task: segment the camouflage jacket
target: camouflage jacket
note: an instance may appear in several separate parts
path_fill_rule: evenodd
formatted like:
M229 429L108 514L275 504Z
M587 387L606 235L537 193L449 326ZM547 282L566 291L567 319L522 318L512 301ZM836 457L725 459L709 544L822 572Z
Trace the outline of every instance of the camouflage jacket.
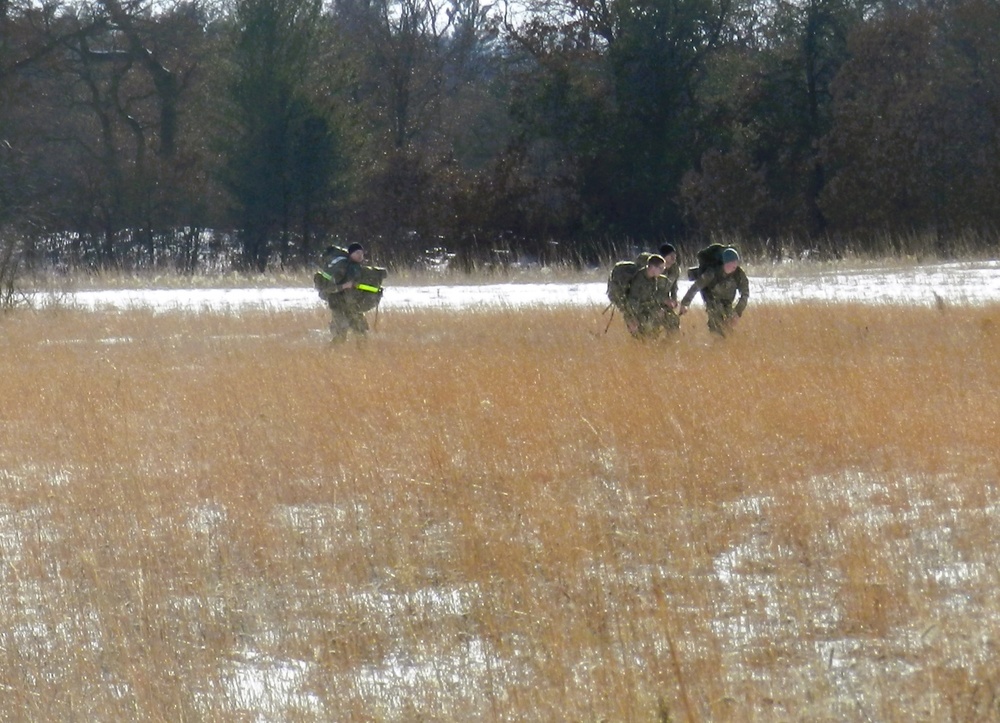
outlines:
M677 301L678 291L678 282L680 271L680 264L674 263L670 268L666 269L659 278L660 284L662 287L663 301Z
M344 290L338 288L347 281L355 281L361 276L362 266L347 256L333 256L324 266L322 271L329 280L332 286L328 293L338 293Z
M698 277L688 289L681 302L681 306L689 306L696 293L700 291L706 299L729 306L733 304L738 293L740 298L734 309L737 316L741 316L749 300L749 283L745 272L739 267L731 274L726 276L721 267L714 267L707 270Z
M664 271L659 278L658 289L662 295L662 301L677 301L678 293L678 281L680 273L680 265L676 262ZM654 255L652 252L643 252L638 255L635 260L636 265L643 268L647 266L649 258Z
M650 278L644 270L634 278L629 287L625 304L626 312L634 316L643 316L654 312L663 307L666 297L668 286L662 277Z

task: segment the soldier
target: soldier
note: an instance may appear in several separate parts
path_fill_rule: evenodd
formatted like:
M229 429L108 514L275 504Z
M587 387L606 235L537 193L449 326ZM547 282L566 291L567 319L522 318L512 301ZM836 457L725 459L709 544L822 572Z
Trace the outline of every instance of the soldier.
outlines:
M648 257L646 265L629 284L624 304L623 314L627 328L633 337L643 339L656 338L663 329L673 328L666 317L671 316L676 320L674 313L665 305L668 297L666 283L661 277L666 268L666 262L662 256L655 254Z
M708 317L708 327L710 331L724 337L737 323L746 307L749 297L749 284L746 274L740 267L740 258L736 248L728 247L721 252L721 265L712 266L700 272L682 299L678 311L679 316L685 314L696 293L700 292L705 304ZM741 296L734 307L737 293Z
M345 340L350 329L360 335L365 335L369 328L367 321L357 302L357 295L348 292L357 288L362 272L362 265L365 259L365 250L361 244L356 242L348 245L346 256L333 253L320 273L326 278L326 299L331 312L330 330L335 343Z
M677 252L673 245L666 243L659 248L659 254L664 260L665 264L663 273L661 274L659 287L662 295L661 305L664 309L663 328L668 331L678 331L680 326L680 319L675 311L678 306L678 281L680 268L677 262Z

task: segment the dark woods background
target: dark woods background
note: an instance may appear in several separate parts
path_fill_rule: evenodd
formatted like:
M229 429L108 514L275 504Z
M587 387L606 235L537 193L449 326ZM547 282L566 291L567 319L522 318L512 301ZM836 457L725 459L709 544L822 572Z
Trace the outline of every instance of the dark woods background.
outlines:
M414 263L434 249L446 249L461 266L523 259L590 263L619 248L673 241L689 251L710 239L735 238L757 254L877 252L919 236L939 254L986 249L1000 223L1000 4L993 0L532 0L516 5L476 0L358 0L56 1L0 0L0 234L6 259L28 268L167 268L187 272L238 268L251 271L306 265L329 242L363 241L382 263Z

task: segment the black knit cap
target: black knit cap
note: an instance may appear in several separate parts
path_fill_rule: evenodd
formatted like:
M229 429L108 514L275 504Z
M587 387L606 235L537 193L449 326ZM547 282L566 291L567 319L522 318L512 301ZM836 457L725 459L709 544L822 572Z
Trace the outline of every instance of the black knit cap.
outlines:
M669 243L665 243L660 247L659 252L660 255L665 257L671 254L676 253L676 249L673 245Z
M349 245L347 249L349 255L357 251L364 251L364 247L360 243L354 242Z

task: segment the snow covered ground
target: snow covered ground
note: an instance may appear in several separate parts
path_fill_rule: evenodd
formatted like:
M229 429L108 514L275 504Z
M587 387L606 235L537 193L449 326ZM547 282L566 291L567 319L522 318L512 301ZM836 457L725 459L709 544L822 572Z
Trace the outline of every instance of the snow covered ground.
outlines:
M933 305L937 295L949 303L980 304L1000 301L1000 261L948 263L901 268L847 270L775 276L750 276L751 296L754 303L788 303L800 301L856 302L878 304L894 303ZM381 305L383 309L406 308L461 308L497 306L514 307L545 305L607 305L606 283L518 283L470 285L393 286L391 276ZM89 309L114 308L139 308L199 310L237 310L249 308L294 309L316 308L320 303L314 291L307 287L287 288L213 289L149 289L78 292L62 298L63 302ZM681 294L689 283L681 280Z

